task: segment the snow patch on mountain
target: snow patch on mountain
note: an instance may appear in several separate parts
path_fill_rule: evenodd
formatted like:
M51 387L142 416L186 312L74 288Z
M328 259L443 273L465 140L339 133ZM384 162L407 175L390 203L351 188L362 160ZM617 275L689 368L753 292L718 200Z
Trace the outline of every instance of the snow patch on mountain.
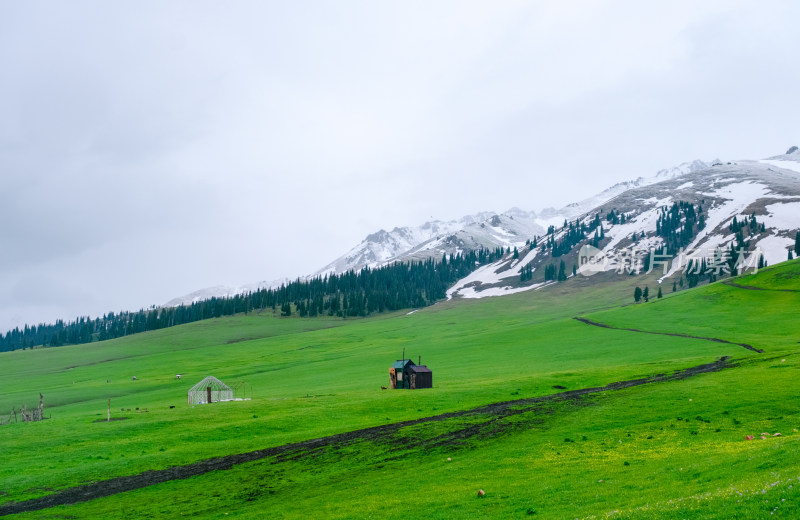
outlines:
M734 239L725 226L729 224L735 216L740 215L754 202L768 194L770 190L766 185L749 181L730 184L708 193L709 197L721 198L725 200L708 208L708 215L705 228L699 231L697 235L686 248L690 258L694 256L698 257L711 255L715 249L727 247ZM680 262L673 262L667 274L659 279L659 283L685 267Z
M648 180L648 185L682 176L686 174L691 173L709 168L712 164L720 164L721 162L718 158L708 162L708 163L698 159L691 162L686 162L674 167L660 170L656 175Z
M526 251L519 259L501 260L481 267L462 279L447 291L447 298L459 297L468 298L479 298L512 294L536 289L547 284L542 283L523 286L518 286L522 269L533 261L540 252L539 248Z
M769 159L760 161L760 162L786 170L790 170L796 173L800 173L800 154L797 154L799 159L795 160L769 160Z
M554 284L556 282L547 282L534 284L528 286L514 287L510 286L496 287L490 287L479 291L474 287L470 286L464 287L452 294L448 294L448 299L455 295L468 299L478 299L488 297L503 296L533 290L537 290L543 287Z
M788 230L800 227L800 201L792 202L770 204L765 207L768 215L762 217L767 227L777 228L783 230Z
M788 251L794 247L794 240L787 237L782 237L774 234L758 241L757 246L761 251L765 259L769 265L773 265L788 259Z
M724 238L718 234L714 235L714 231L720 231L719 227L732 221L734 216L742 214L746 208L755 201L769 193L769 188L763 184L754 182L741 182L728 185L710 193L711 196L728 199L721 204L708 208L708 217L706 221L706 227L700 231L695 239L689 247L693 248L702 244L707 249L721 246ZM718 237L712 241L712 237Z
M632 237L633 233L641 234L642 232L649 233L655 232L661 208L672 204L672 197L668 197L661 199L653 198L642 200L642 204L650 206L649 210L644 211L624 224L620 224L609 226L606 236L612 239L603 249L604 253L610 254L623 239Z
M792 171L796 173L800 173L800 149L796 146L791 146L785 154L775 156L759 161L762 163L777 167L783 169Z

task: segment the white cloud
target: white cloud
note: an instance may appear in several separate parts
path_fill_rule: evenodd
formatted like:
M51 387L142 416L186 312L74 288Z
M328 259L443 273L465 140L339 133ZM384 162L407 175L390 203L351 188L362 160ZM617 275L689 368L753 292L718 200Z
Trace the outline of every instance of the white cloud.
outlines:
M30 276L61 281L86 288L87 300L116 309L146 305L205 286L300 275L317 269L375 230L515 206L534 209L584 198L616 182L699 157L764 157L796 144L796 68L792 64L800 38L793 24L800 8L785 2L674 2L659 5L609 0L570 2L413 2L293 3L139 2L135 7L105 2L6 3L0 25L0 211L2 244L0 291L12 305L0 312L0 329L14 321L12 290ZM27 307L25 320L38 321L34 310Z

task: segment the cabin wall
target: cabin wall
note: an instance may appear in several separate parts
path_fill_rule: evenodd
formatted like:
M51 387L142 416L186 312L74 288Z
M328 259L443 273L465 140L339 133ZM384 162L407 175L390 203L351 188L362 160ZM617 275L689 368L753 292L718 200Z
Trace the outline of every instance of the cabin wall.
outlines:
M424 388L432 388L432 372L423 372L415 374L415 386L417 389Z

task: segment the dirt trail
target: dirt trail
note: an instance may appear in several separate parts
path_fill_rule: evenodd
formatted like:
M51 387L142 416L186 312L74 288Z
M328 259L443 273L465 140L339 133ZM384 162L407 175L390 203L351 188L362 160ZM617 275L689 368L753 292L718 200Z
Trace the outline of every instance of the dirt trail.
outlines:
M718 338L697 336L679 333L657 332L640 330L640 329L616 327L594 321L580 317L575 317L574 319L583 323L594 326L608 329L628 331L647 334L672 336L679 337L704 340L716 342L736 345L758 353L763 353L764 350L756 348L748 344L742 343L737 343Z
M746 285L739 284L729 280L726 280L721 283L733 287L747 290L762 291L785 292L796 293L800 293L800 290L794 289L782 289L766 288L754 286Z
M362 441L393 442L393 435L404 427L468 416L484 416L490 423L500 418L538 410L543 403L578 400L593 394L629 388L645 384L685 379L696 375L718 371L733 366L729 357L725 356L714 362L676 371L670 374L659 374L649 377L612 383L605 386L580 389L537 397L501 402L461 411L352 431L326 437L244 453L208 459L186 465L148 471L135 475L119 477L61 490L46 496L21 502L8 502L0 505L0 516L39 510L61 505L69 505L138 489L173 480L184 479L213 471L230 469L232 466L270 457L277 457L281 460L296 458L317 450L341 446ZM478 434L479 430L464 429L457 432L452 432L452 436L462 439Z

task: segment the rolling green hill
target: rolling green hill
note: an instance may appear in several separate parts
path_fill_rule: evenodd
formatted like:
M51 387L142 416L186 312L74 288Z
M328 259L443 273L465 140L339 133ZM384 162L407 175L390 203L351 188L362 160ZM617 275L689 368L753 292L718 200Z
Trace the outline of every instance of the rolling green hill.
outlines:
M540 291L474 301L449 301L413 313L399 312L366 319L282 318L269 313L215 319L88 345L0 353L5 391L0 398L0 417L20 405L35 406L43 393L48 421L0 425L0 508L82 485L269 448L283 448L257 454L227 470L204 472L99 499L19 514L19 518L178 517L472 518L477 517L596 518L797 517L800 513L798 380L800 261L782 263L756 275L676 293L644 304L630 305L634 285L644 285L642 277L607 277L606 281L575 279ZM187 406L186 390L207 375L250 385L252 400ZM387 391L388 368L404 351L434 370L433 390ZM114 421L103 422L109 397ZM684 371L704 364L708 370ZM579 316L603 327L577 321Z

